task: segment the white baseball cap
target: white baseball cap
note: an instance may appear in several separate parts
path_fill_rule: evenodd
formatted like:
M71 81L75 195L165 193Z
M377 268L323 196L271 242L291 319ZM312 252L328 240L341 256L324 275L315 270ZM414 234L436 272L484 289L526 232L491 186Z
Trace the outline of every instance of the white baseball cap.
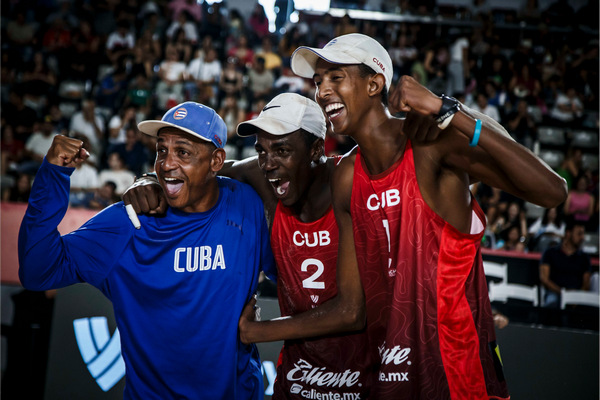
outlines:
M275 135L285 135L293 132L302 129L314 135L319 138L325 138L326 132L326 124L324 115L319 105L314 101L304 96L294 93L283 93L272 99L263 109L257 118L241 123L237 126L237 134L240 136L250 136L256 134L258 129L265 131L270 134Z
M315 72L316 64L319 58L331 63L338 64L364 64L372 68L377 73L385 75L386 87L389 91L393 76L393 65L389 54L381 44L372 38L363 34L353 33L334 38L321 49L302 46L298 47L291 56L291 66L294 73L302 77L312 79Z

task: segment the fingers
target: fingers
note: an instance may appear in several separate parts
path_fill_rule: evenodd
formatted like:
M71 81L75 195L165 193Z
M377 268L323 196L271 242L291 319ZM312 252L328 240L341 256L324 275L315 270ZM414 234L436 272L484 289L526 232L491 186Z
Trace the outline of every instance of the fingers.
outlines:
M166 210L168 205L161 187L156 181L156 180L144 178L139 178L133 185L129 187L123 195L123 200L125 204L131 204L134 211L138 214L163 214Z
M83 142L77 139L71 138L61 135L56 135L46 156L47 161L55 165L70 167L75 167L80 164L88 158L89 154L87 150L83 148Z

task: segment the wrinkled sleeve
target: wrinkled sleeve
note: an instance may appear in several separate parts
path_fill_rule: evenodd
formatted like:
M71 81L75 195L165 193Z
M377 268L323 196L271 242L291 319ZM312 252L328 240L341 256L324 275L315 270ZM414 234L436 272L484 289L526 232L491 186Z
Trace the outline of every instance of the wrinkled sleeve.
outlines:
M18 242L19 268L19 277L24 287L31 290L45 290L64 287L75 283L86 282L99 288L127 243L127 236L132 228L128 223L119 223L125 213L122 203L111 206L99 213L74 232L61 236L57 228L68 208L69 186L70 176L74 169L52 165L44 159L33 184L28 207L20 227Z

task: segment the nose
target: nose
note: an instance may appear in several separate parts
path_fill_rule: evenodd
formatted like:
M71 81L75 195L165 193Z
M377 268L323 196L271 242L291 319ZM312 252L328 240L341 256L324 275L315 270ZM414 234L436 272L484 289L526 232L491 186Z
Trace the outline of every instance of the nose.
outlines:
M266 154L259 157L259 166L263 171L268 172L273 170L277 168L277 165L275 161L273 156L269 154Z
M163 171L170 171L176 169L178 165L177 160L174 153L169 151L167 151L160 161L160 166Z
M319 102L319 100L326 100L329 96L331 93L331 86L329 85L324 81L322 81L316 89L315 98L316 96L316 101Z

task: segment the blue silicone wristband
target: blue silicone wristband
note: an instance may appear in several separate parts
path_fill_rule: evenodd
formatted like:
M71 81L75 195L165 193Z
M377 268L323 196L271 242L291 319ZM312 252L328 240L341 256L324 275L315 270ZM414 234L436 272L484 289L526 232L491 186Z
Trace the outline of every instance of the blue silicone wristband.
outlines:
M477 146L479 140L480 134L481 133L482 121L478 119L476 119L476 123L475 128L473 135L473 137L469 144L470 147L473 147Z

